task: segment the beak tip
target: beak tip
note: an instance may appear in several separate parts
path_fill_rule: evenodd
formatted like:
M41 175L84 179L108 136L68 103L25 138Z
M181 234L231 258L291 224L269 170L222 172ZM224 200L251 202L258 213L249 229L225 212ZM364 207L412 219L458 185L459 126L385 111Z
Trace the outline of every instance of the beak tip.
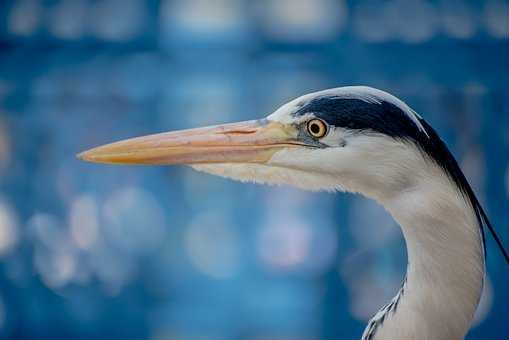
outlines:
M76 158L79 160L89 162L93 162L93 158L91 157L89 152L88 151L84 151L77 154L76 153Z

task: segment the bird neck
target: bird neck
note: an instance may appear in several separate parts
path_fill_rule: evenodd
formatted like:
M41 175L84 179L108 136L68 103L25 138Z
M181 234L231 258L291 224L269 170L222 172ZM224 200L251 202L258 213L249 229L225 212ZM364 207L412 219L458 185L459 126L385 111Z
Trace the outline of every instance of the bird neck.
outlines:
M408 264L406 278L397 296L371 320L362 339L433 339L440 340L463 339L469 328L481 296L484 277L484 252L482 244L482 237L476 216L471 206L450 180L443 176L439 176L390 198L379 199L400 225L407 244Z

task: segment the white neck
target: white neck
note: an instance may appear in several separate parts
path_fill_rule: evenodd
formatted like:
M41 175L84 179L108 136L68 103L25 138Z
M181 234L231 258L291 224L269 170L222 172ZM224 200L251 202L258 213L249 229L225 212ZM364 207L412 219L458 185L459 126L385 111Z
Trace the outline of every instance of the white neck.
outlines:
M382 309L369 324L362 339L377 340L383 339L394 340L428 339L433 340L456 340L464 338L469 328L481 294L484 276L484 257L479 225L474 211L445 171L409 143L397 143L394 139L377 136L366 135L353 137L345 148L328 148L317 150L283 150L274 155L268 165L248 164L217 164L194 166L199 170L244 181L279 184L287 184L309 190L341 190L360 193L377 201L385 207L400 225L406 240L408 257L407 278L400 292L389 305Z
M443 176L439 176L411 190L405 191L393 198L379 199L400 225L406 240L408 259L407 276L398 295L371 320L362 339L388 339L392 340L407 339L462 340L469 329L481 295L484 276L484 256L479 226L474 212L462 195L457 191L451 181Z

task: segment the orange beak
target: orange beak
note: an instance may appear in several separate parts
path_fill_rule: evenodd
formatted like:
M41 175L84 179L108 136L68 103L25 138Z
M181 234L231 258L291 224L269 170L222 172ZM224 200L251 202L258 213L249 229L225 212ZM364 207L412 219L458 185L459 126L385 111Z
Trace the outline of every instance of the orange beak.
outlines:
M90 162L114 164L154 164L159 165L182 164L233 163L266 163L274 153L285 148L291 148L305 145L297 140L298 130L294 127L263 119L201 128L162 133L125 140L91 149L79 154L78 158Z

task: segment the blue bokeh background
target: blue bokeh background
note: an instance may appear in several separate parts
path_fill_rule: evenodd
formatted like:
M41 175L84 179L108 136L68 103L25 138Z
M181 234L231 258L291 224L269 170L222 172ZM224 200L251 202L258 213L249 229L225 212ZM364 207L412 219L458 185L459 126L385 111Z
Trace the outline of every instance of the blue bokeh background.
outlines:
M395 294L405 273L406 258L403 237L392 219L377 204L353 195L302 192L297 190L235 183L180 167L114 167L80 163L73 155L89 147L123 138L174 129L263 117L297 95L331 87L356 84L375 86L399 96L435 126L453 150L503 239L509 242L509 1L409 0L372 1L312 0L47 0L0 1L0 339L77 339L104 338L194 340L265 339L275 340L358 339L371 315ZM502 339L508 332L509 272L490 237L486 291L468 339Z

